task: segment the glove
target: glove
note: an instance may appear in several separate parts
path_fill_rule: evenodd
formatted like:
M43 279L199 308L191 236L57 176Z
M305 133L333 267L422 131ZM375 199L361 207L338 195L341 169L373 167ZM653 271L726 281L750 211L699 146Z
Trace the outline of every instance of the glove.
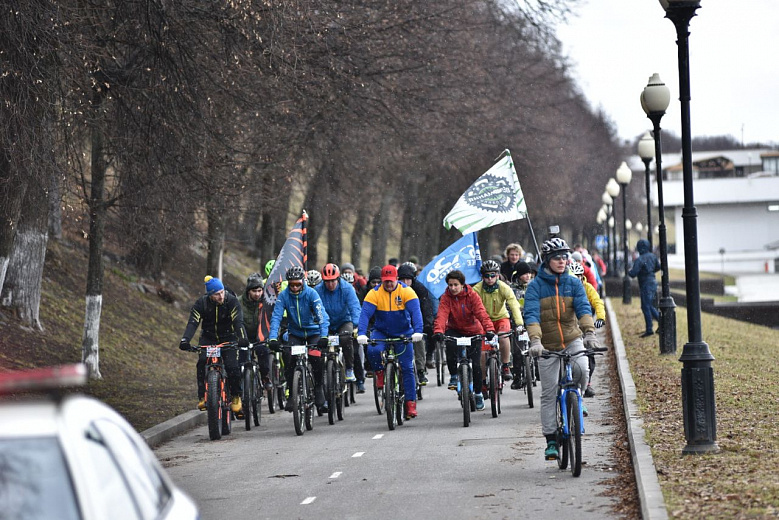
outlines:
M495 335L494 331L488 331L485 336L487 341L491 341L494 339Z
M445 338L443 333L438 332L433 334L433 340L436 342L443 342Z
M597 338L594 331L589 331L584 334L583 341L584 347L588 349L592 349L597 348L600 346Z
M278 352L280 349L280 344L278 340L279 339L270 339L268 342L268 349L274 352Z
M515 329L515 330L518 335L522 335L525 331L525 329L523 325L518 325Z
M417 343L423 341L424 337L425 336L421 333L416 333L416 332L412 334L411 339L412 343Z
M362 345L366 345L368 342L368 337L365 335L359 335L358 334L357 339L358 344Z
M601 328L605 325L605 321L602 319L596 319L594 323L595 327L597 328Z
M318 347L323 348L327 348L329 344L329 341L328 337L324 336L318 340Z
M249 340L246 338L239 338L237 342L237 346L240 348L245 348L249 346L250 344Z
M183 351L188 351L192 349L190 342L186 339L182 339L179 345L179 349Z
M530 347L529 351L530 355L537 358L542 354L544 349L540 339L538 338L532 338L530 341Z

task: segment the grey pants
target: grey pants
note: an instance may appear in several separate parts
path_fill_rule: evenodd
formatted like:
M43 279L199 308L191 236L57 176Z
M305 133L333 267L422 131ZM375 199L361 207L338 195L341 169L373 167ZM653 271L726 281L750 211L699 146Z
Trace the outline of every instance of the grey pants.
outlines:
M422 341L413 343L414 352L414 356L416 364L416 368L419 372L425 369L425 360L426 356L425 351L425 340L423 339Z
M556 417L556 401L559 378L559 368L562 360L554 356L546 359L539 357L538 361L542 389L541 396L541 412L542 433L547 436L556 433L557 424ZM574 366L572 371L574 380L583 391L586 386L589 372L587 356L581 356L573 359ZM584 349L582 339L578 338L567 345L565 352L575 353Z

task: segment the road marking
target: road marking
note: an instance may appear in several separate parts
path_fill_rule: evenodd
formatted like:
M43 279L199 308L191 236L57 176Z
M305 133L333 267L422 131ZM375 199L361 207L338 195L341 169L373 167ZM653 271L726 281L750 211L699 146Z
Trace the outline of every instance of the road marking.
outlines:
M310 504L315 501L316 497L308 497L302 501L301 504L302 505L306 505Z
M383 434L378 434L371 438L374 440L380 439L385 435Z
M365 452L357 452L352 455L352 459L353 458L363 457L361 456L364 455Z
M333 479L337 478L343 473L341 472L335 472L328 478Z

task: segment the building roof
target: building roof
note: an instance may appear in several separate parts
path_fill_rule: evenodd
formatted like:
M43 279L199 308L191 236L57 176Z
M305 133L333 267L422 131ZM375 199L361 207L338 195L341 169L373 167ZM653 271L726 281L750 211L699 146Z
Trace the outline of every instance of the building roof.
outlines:
M732 162L734 167L762 165L762 157L770 157L779 155L779 151L766 148L761 149L735 150L714 151L692 152L692 162L699 162L705 160L719 157L724 158ZM682 163L682 153L662 153L662 166L665 171ZM628 164L632 171L643 172L645 169L644 164L638 155L629 157ZM650 165L651 171L654 172L654 165Z
M779 175L769 177L753 177L706 179L695 179L693 184L695 205L760 203L773 202L779 202ZM664 206L669 207L684 206L683 181L663 181ZM657 184L652 182L653 204L657 205Z

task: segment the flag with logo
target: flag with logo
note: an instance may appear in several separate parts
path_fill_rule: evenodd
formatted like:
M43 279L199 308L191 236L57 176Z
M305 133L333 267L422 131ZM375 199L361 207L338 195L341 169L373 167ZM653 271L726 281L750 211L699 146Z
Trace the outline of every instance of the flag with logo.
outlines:
M286 272L290 267L299 266L305 271L307 263L307 225L308 215L304 210L302 216L296 221L278 255L265 283L259 317L258 340L266 341L270 327L270 321L278 294L281 289L281 284L286 278Z
M502 158L492 167L475 181L463 194L443 221L443 226L449 229L453 226L464 234L472 232L502 223L527 218L527 208L510 153L507 148Z
M463 236L434 258L431 262L426 265L417 278L436 298L440 298L447 287L446 276L451 270L459 270L463 272L468 284L474 284L481 280L480 268L482 263L477 235L474 231Z

